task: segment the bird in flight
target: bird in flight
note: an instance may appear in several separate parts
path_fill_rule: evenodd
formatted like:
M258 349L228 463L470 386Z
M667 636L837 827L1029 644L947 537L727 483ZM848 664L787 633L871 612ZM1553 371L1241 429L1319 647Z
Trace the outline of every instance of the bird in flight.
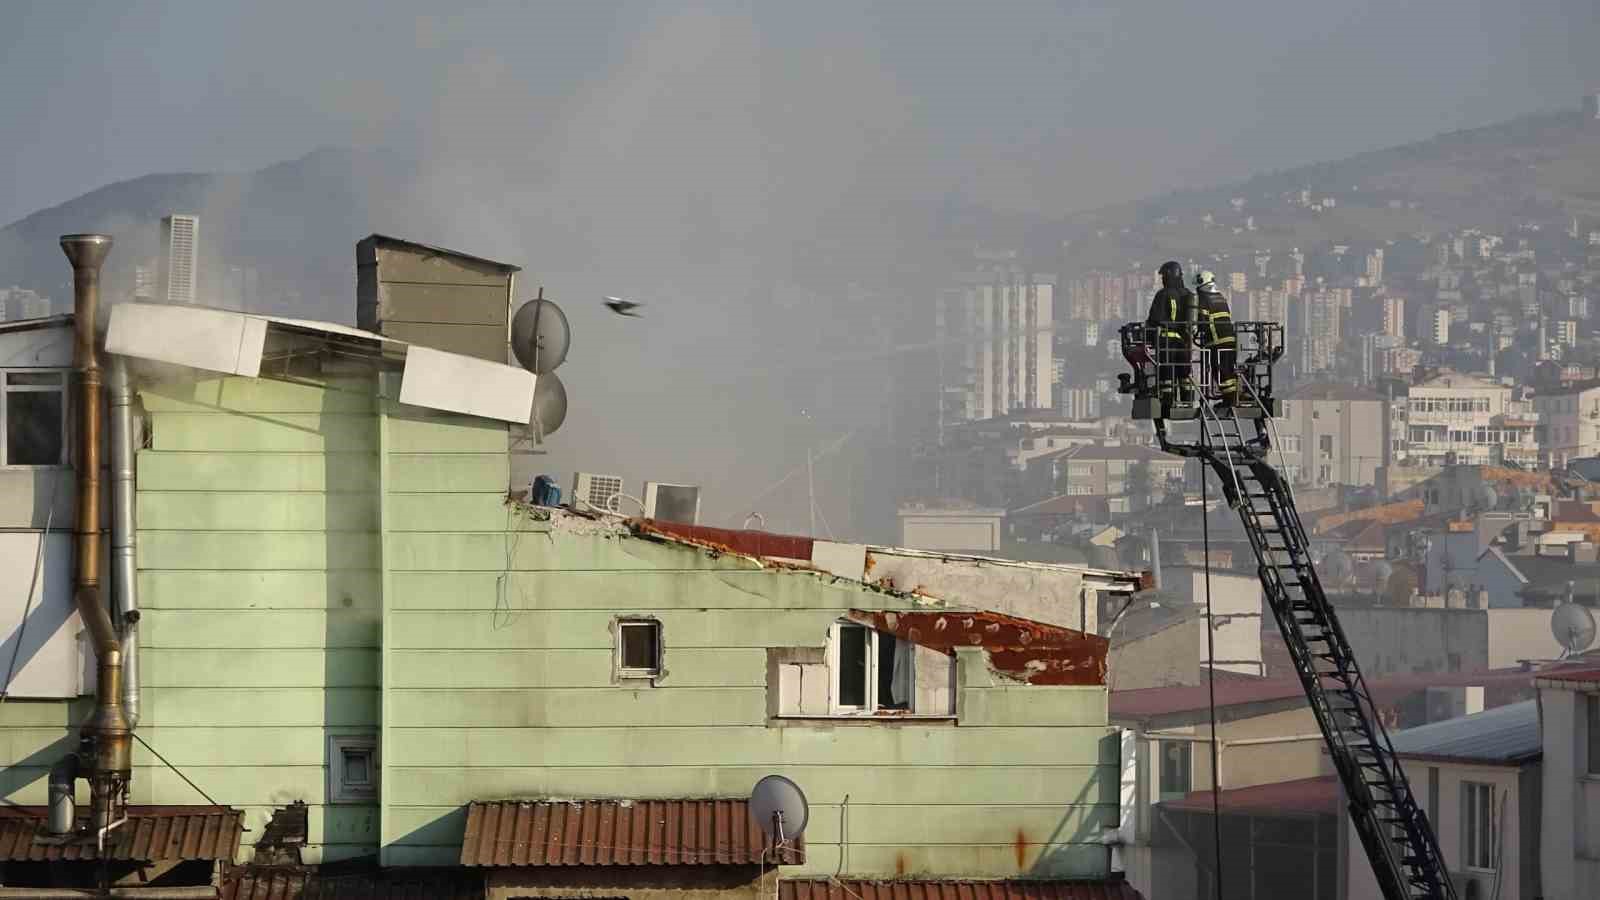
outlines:
M633 311L641 305L636 302L624 300L616 297L608 297L605 298L604 305L608 307L611 311L619 315L630 317L639 317L639 313Z

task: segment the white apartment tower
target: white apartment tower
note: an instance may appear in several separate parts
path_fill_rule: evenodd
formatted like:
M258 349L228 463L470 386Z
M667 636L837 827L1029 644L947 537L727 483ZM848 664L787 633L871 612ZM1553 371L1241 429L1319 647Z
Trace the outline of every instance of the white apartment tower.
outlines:
M946 296L956 307L945 312L944 322L962 343L965 369L970 379L965 388L965 416L970 420L994 418L1020 409L1053 409L1053 276L1029 275L1013 267L998 267L969 277L966 288Z
M1385 296L1382 301L1383 309L1384 335L1403 340L1405 336L1405 302L1403 297L1397 296Z
M198 241L198 218L192 215L174 214L162 218L162 253L160 258L159 279L157 299L163 302L191 304L196 301L196 288Z

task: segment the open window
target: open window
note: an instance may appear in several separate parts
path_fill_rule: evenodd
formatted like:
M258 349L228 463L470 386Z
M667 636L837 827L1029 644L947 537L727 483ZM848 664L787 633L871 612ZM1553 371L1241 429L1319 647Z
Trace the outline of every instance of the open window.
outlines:
M65 466L68 460L67 421L67 372L60 370L0 370L0 466Z
M662 651L660 622L654 619L618 619L616 631L616 662L618 678L627 679L652 679L662 675L661 663Z
M834 715L873 715L885 712L913 712L916 683L914 668L914 645L858 623L842 621L833 625L830 633L828 668L831 674L830 695L830 712Z
M377 800L378 786L377 738L373 735L347 735L329 737L328 799L333 803L369 803Z

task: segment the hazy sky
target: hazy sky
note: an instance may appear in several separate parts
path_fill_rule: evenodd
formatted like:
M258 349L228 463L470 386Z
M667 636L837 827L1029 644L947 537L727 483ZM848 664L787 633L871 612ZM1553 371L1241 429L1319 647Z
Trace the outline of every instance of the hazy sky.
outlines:
M562 373L574 408L539 469L564 474L576 468L707 485L712 521L737 525L762 492L837 435L881 426L897 410L891 371L868 366L799 373L799 366L905 340L907 315L944 264L916 245L948 198L1049 216L1404 142L1544 110L1575 107L1586 86L1600 89L1600 18L1593 0L1410 0L1055 3L506 3L454 13L446 3L8 3L0 6L0 120L13 175L0 189L0 223L107 183L153 172L251 170L325 146L390 147L419 162L383 230L518 263L569 310L576 346ZM876 278L904 295L884 300L808 294L843 251L893 274ZM829 518L839 527L866 464L837 457L818 470ZM770 528L810 527L793 479L759 504ZM646 299L646 320L616 320L598 306L602 293ZM326 297L326 318L351 321L351 294Z
M0 223L117 179L158 171L245 169L296 156L318 145L427 139L441 146L479 141L524 145L530 166L547 165L526 142L643 65L657 77L626 100L696 109L683 92L700 90L748 105L737 113L768 121L790 118L825 130L807 135L847 159L899 138L916 138L900 150L982 202L1054 212L1321 159L1573 103L1587 84L1600 88L1600 12L1591 0L1345 0L1222 0L1212 3L1123 1L1108 3L564 3L463 4L477 9L456 14L440 3L7 3L0 12L0 110L13 175L0 190ZM595 153L627 153L630 167L648 168L649 148L610 146ZM474 103L493 109L445 111Z

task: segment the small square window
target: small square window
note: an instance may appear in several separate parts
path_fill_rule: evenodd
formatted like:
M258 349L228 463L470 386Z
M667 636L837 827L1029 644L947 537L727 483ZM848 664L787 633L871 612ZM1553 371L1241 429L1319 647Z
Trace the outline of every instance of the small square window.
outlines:
M617 628L617 652L618 674L624 678L652 678L661 675L661 627L659 622L654 620L619 620Z
M328 800L332 803L369 803L377 800L378 786L377 738L373 735L330 736L328 748Z

